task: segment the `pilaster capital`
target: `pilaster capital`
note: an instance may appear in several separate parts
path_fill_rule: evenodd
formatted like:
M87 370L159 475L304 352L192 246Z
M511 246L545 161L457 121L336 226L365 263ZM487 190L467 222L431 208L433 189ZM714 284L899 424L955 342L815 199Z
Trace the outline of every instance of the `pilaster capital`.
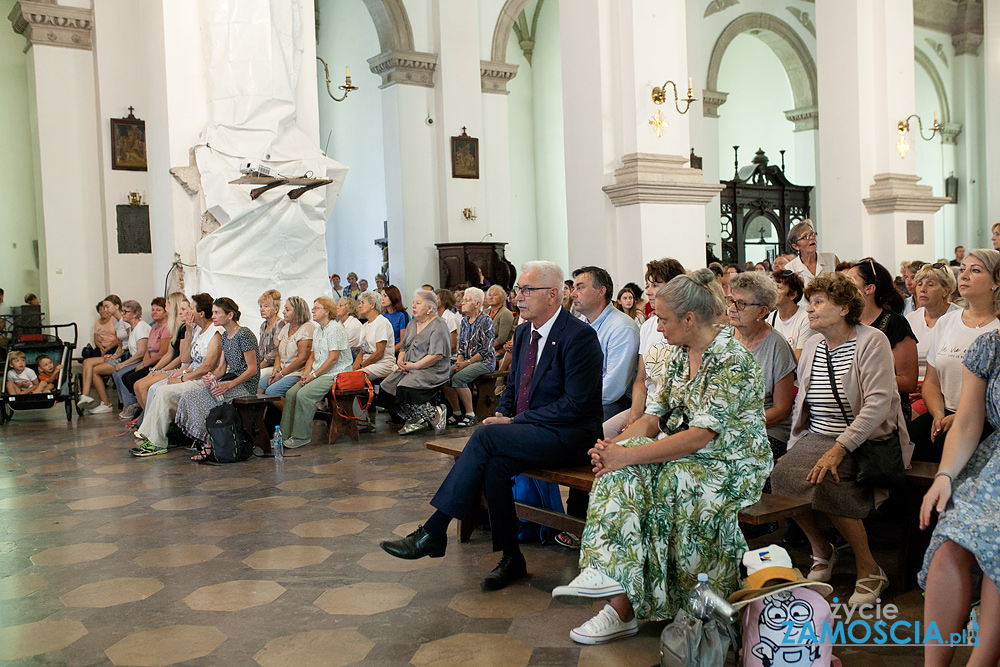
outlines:
M33 45L38 44L92 50L93 10L59 5L53 0L18 0L14 5L8 17L15 32L24 36L27 42L25 52Z
M372 72L381 76L382 80L381 88L385 88L394 84L412 85L433 88L438 54L395 50L381 53L367 60Z
M507 83L517 75L518 66L501 62L489 61L481 61L481 88L483 93L490 93L495 94L508 95Z
M702 90L702 104L704 117L714 118L718 118L718 108L725 103L728 97L728 93L708 90Z
M946 144L955 145L957 142L957 137L961 132L964 126L960 123L944 123L943 128L940 132L942 139L942 143Z
M932 186L918 185L919 175L886 173L873 176L875 183L870 186L870 197L862 200L869 214L898 212L935 213L944 205L951 202L950 197L934 197Z
M815 104L810 106L785 111L784 113L787 120L794 123L794 132L813 130L818 129L818 108Z
M983 35L975 32L964 32L953 35L952 40L955 56L969 55L974 56L978 56L983 39Z
M622 166L614 171L615 184L601 188L615 207L644 203L706 205L726 186L720 183L707 184L703 182L703 173L701 169L693 169L685 166L689 161L688 157L682 156L646 153L631 153L621 157Z

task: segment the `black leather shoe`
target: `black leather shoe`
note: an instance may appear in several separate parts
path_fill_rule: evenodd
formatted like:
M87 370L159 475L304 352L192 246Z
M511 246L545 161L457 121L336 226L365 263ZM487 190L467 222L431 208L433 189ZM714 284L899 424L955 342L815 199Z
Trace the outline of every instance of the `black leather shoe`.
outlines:
M436 539L430 536L421 525L413 532L404 538L399 540L381 542L380 547L392 556L403 559L417 559L427 556L434 558L439 558L445 555L447 543L447 538Z
M481 588L485 590L499 590L520 579L527 577L527 573L525 559L521 555L515 556L503 556L495 567L491 572L481 583Z

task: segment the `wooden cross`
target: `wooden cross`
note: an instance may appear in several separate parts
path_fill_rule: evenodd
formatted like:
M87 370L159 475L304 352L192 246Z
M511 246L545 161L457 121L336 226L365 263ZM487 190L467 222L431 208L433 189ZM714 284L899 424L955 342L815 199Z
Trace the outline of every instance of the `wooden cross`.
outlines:
M131 106L128 108L129 112L129 116L133 116L134 107L132 106Z

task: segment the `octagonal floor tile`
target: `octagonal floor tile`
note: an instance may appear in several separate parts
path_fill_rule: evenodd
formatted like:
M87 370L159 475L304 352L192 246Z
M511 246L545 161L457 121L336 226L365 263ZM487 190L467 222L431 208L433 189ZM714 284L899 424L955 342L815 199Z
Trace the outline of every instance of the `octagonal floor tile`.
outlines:
M0 660L13 660L61 650L89 633L81 622L74 621L56 621L44 620L38 622L8 627L0 629Z
M163 588L163 584L153 578L116 578L83 585L61 596L60 600L69 607L103 608L146 599Z
M271 497L258 498L242 502L237 506L241 509L251 511L271 511L293 509L306 504L307 500L299 496L269 496Z
M210 480L197 485L198 489L206 491L222 491L237 490L251 487L259 484L259 480L252 478L224 478L220 479Z
M43 577L36 575L18 575L0 579L0 601L22 598L27 596L45 587L47 583Z
M9 498L0 499L0 510L6 510L28 508L48 504L60 500L55 494L49 493L38 493L18 496L14 496Z
M199 524L191 527L192 532L199 536L219 536L226 537L254 532L266 526L268 522L264 519L253 517L233 517L235 518L223 519Z
M353 449L337 454L337 457L343 461L355 461L368 460L388 456L387 452L381 450L371 449Z
M641 667L658 664L660 658L659 651L660 645L658 637L645 636L631 637L626 641L613 642L608 644L596 646L587 646L582 649L578 665L582 667Z
M262 667L339 667L364 660L374 646L373 642L354 630L313 630L273 639L254 655L254 661Z
M391 498L380 496L354 496L335 500L329 504L327 508L342 512L346 512L350 513L374 511L388 508L394 506L397 501Z
M388 479L371 480L362 483L358 486L361 490L377 492L388 492L409 489L419 486L421 482L419 480L408 478L392 478Z
M37 480L33 475L20 475L15 477L8 477L0 478L0 489L19 488L31 484Z
M259 570L275 570L294 569L317 564L326 560L331 554L330 550L317 546L292 545L257 551L242 561L251 568Z
M83 464L76 462L62 462L58 463L50 463L26 469L29 474L50 474L73 471L82 468Z
M566 550L558 551L547 549L528 549L524 553L528 571L532 573L541 573L564 568L569 564L575 566L578 559L578 553ZM490 571L495 568L502 554L498 552L484 554L477 562L478 566L486 571Z
M154 531L163 531L175 528L178 524L177 519L159 516L134 516L103 524L96 529L99 533L107 535L134 535Z
M108 479L100 477L81 477L66 479L54 480L46 482L46 487L54 491L59 491L86 488L90 488L106 484Z
M423 644L413 656L411 663L417 667L458 667L468 665L489 665L493 667L523 667L529 663L533 647L506 635L474 633L461 633L443 639Z
M135 482L126 483L116 487L120 491L128 491L133 492L138 491L153 490L176 487L182 485L183 481L179 479L167 477L154 477L152 478L145 478Z
M83 518L72 516L55 516L53 517L45 517L37 519L15 523L7 527L8 533L15 534L34 534L66 530L74 527L83 522Z
M100 496L74 501L67 504L70 509L77 510L100 510L126 506L130 504L138 501L138 497L127 495L110 495L106 496Z
M113 664L141 667L159 667L207 656L226 640L227 636L215 627L187 625L173 625L157 629L138 632L129 635L107 649L105 653Z
M406 572L430 568L439 565L443 562L443 558L424 558L413 560L400 559L390 555L380 549L365 555L357 561L359 565L371 571L390 572Z
M326 590L313 604L329 614L348 615L371 615L403 607L409 604L416 593L415 590L397 583L361 583Z
M99 475L110 474L122 474L139 472L151 469L151 464L147 463L133 462L125 463L94 467L93 472Z
M300 523L289 531L301 537L314 538L330 538L360 533L368 527L369 523L354 519L329 519Z
M98 560L118 551L118 546L108 543L80 543L47 549L31 556L31 561L38 566L59 566Z
M399 525L393 532L393 534L402 537L406 537L416 530L424 522L420 521L415 521Z
M258 580L238 580L200 588L196 590L184 598L184 603L192 609L203 611L237 611L249 608L268 604L277 599L286 589L274 581Z
M142 567L181 567L208 561L222 553L222 549L214 545L193 544L191 545L176 545L150 550L133 560Z
M478 589L464 591L457 594L448 605L452 609L472 618L515 618L547 609L552 601L551 595L527 586L518 586L514 585L498 591L484 592Z
M186 511L196 509L201 509L212 505L217 499L212 496L203 496L193 495L191 496L180 496L159 501L151 505L152 508L159 511Z
M409 463L401 463L386 467L381 472L393 474L416 474L430 472L439 470L443 467L443 462L418 462Z
M339 481L333 478L327 477L321 478L306 478L287 481L277 485L277 488L289 492L303 492L331 488L338 485Z
M431 461L437 461L442 462L452 457L448 455L428 450L421 450L413 452L404 452L402 455L413 459Z
M350 476L358 474L367 474L379 468L370 463L347 461L342 461L337 463L317 465L310 468L311 472L318 474L331 475Z

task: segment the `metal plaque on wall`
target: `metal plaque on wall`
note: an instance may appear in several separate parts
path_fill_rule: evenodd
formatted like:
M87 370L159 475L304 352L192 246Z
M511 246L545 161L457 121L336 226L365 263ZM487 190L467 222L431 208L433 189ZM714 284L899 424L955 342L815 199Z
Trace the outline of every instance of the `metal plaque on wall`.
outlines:
M907 220L906 230L907 244L924 244L924 225L922 220Z
M151 254L151 242L149 220L149 207L145 205L117 205L117 228L118 254Z

